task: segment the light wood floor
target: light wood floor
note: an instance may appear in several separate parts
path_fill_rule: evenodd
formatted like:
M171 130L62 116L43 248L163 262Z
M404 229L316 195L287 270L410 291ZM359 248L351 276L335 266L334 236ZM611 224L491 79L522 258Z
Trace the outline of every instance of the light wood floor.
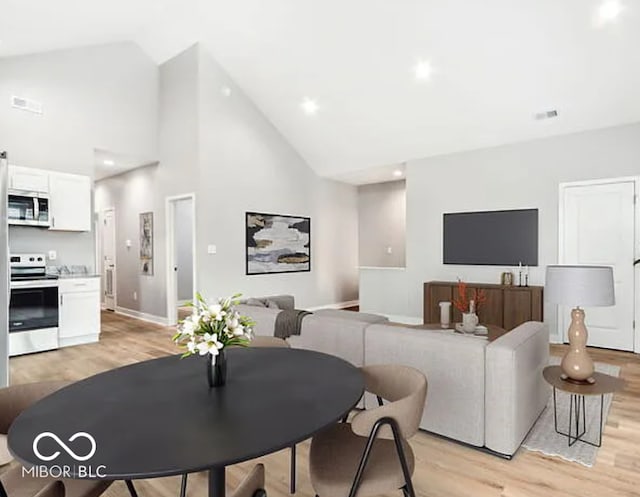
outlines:
M640 496L640 360L633 354L595 350L592 354L597 361L620 365L621 375L627 382L625 390L615 395L596 464L591 470L580 465L522 450L509 462L421 432L411 440L416 456L415 488L420 496L439 497L533 497ZM123 365L162 356L176 352L170 340L173 330L110 313L103 313L103 335L100 343L10 359L13 384L50 379L76 380ZM270 497L287 497L289 452L283 451L263 458L267 471L267 489ZM179 481L176 477L137 482L140 496L178 497ZM307 473L308 442L298 447L298 497L310 497L314 495ZM206 482L204 473L191 476L188 496L206 496ZM228 486L235 486L254 462L249 462L228 469ZM117 481L105 495L112 497L128 497L125 486ZM563 348L554 346L551 353L562 354Z

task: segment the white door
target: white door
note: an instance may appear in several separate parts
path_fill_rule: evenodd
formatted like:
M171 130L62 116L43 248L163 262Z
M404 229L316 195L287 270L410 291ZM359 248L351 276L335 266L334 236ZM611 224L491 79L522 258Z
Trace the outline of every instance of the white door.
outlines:
M624 350L634 350L635 288L634 256L636 249L636 208L635 203L637 183L634 179L609 180L561 185L560 206L561 217L560 226L560 264L567 264L612 266L614 274L616 305L611 307L585 308L590 346ZM559 307L559 321L565 341L567 341L566 331L570 321L570 309Z
M115 219L115 209L103 210L102 239L102 257L103 261L102 276L105 308L109 310L115 310L116 302L116 252Z

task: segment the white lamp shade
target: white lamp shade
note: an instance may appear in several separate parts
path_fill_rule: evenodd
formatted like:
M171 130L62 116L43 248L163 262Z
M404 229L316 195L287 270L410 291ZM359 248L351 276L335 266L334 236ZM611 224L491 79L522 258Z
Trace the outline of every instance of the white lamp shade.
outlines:
M551 265L546 268L545 298L548 302L576 307L611 306L615 304L613 273L612 268L607 266L585 266Z

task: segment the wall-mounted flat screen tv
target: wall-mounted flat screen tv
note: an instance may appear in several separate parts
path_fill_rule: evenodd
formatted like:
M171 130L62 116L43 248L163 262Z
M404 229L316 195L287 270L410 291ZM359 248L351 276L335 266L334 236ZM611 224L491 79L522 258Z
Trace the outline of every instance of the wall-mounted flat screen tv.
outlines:
M519 264L533 266L538 266L538 209L524 209L481 212L445 213L443 217L443 264L515 266Z

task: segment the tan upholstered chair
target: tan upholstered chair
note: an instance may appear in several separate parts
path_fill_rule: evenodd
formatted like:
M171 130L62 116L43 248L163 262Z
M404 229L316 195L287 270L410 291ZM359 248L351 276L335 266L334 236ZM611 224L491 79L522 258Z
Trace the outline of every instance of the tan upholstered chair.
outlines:
M110 486L111 481L101 480L97 481L64 479L57 482L51 478L38 478L27 475L22 476L22 466L16 466L0 475L0 497L98 497ZM67 385L69 382L52 381L17 385L0 389L0 432L3 436L0 440L4 445L6 452L6 436L13 421L20 413L39 400Z
M357 413L350 423L340 423L313 437L310 450L310 472L312 484L317 495L324 497L361 497L382 494L401 489L407 497L416 497L411 479L414 468L414 454L407 440L417 432L424 408L427 390L427 380L421 372L409 367L394 365L376 365L361 368L365 381L365 390L377 396L379 407ZM383 399L389 401L385 405Z

